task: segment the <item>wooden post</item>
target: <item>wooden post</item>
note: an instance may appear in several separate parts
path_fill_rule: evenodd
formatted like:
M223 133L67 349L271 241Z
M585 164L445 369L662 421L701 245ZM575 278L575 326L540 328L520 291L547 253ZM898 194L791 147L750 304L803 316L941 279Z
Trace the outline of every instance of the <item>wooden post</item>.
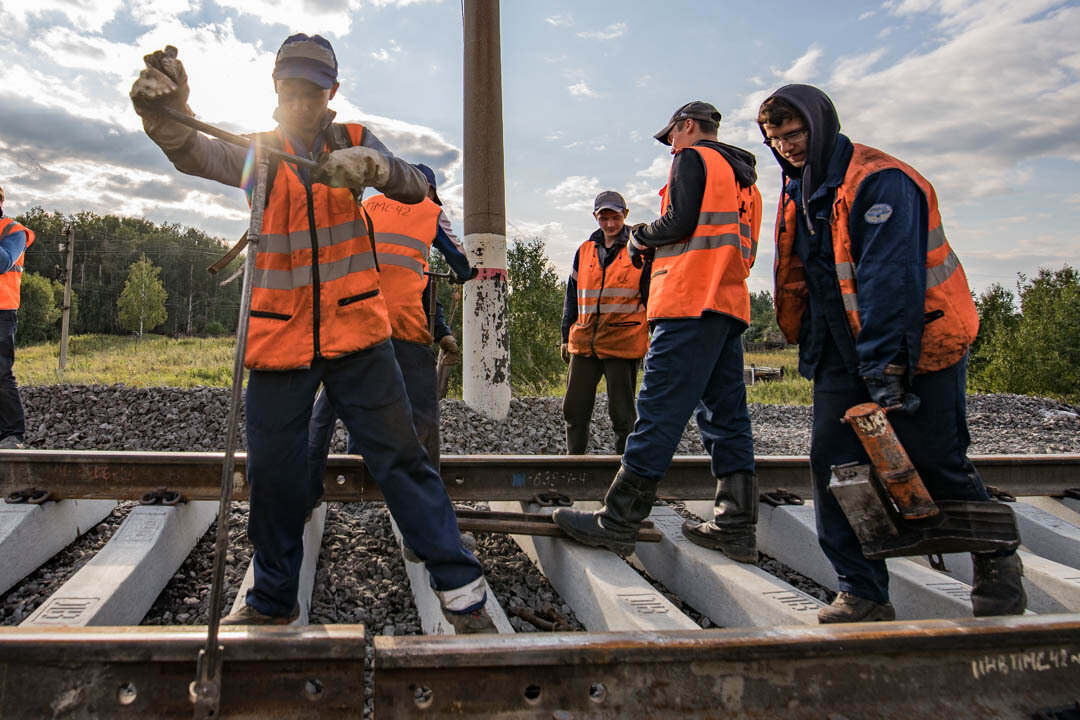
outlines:
M72 285L73 254L74 248L74 226L70 224L63 229L67 236L66 247L66 259L64 284L65 284L62 312L62 323L59 356L59 369L62 371L66 369L67 353L69 335L70 313Z

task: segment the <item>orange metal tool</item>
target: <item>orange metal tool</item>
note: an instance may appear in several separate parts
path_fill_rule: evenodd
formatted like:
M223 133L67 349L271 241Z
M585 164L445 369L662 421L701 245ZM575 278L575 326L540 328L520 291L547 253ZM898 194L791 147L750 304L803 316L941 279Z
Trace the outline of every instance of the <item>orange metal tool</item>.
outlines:
M886 416L886 409L870 401L852 407L844 414L843 421L851 425L863 445L878 476L894 502L904 520L925 520L939 515L939 509L931 497Z

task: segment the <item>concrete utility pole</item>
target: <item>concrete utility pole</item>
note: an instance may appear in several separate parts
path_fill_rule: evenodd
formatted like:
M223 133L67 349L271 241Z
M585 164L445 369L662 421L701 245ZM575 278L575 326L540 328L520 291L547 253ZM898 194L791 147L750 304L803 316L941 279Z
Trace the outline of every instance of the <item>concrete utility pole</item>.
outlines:
M67 236L66 251L65 285L62 312L62 325L59 355L59 369L62 371L66 369L66 365L69 331L72 284L73 255L74 245L74 225L68 225L63 229Z
M505 418L509 410L510 399L506 231L504 185L499 4L498 0L464 0L464 245L472 261L480 270L478 277L464 285L463 326L463 397L470 407L494 419Z

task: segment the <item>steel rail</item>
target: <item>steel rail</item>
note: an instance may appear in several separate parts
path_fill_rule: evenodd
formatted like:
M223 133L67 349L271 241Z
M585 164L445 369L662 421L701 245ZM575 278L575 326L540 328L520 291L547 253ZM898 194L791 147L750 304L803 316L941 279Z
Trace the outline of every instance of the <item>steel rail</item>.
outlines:
M187 688L196 670L196 657L206 639L206 626L182 627L0 628L0 718L78 717L111 718L117 717L190 718L193 711ZM359 716L364 699L365 634L363 625L320 625L301 627L253 627L242 630L223 629L217 637L224 650L219 716L231 718L353 718Z
M786 718L864 717L904 720L914 717L1045 717L1036 712L1074 705L1080 691L1080 614L1054 616L939 620L830 626L688 631L450 637L375 637L375 708L379 716L575 718L579 717Z
M78 451L66 450L0 450L0 493L4 496L29 488L47 489L55 499L72 498L139 500L144 494L163 487L181 494L186 501L219 499L223 453ZM442 473L449 495L456 500L529 500L539 493L556 491L572 499L601 499L620 464L617 456L478 455L442 457ZM1068 488L1080 486L1080 455L987 455L971 457L986 483L1014 495L1060 495ZM377 485L358 456L330 455L325 483L325 499L332 501L382 501ZM661 497L677 500L712 499L715 489L708 456L677 456L659 490ZM812 496L807 456L760 456L756 462L762 493L784 488L807 498ZM249 494L245 476L246 454L237 452L233 477L233 499L246 500Z
M1080 614L840 625L690 631L444 636L376 636L372 662L376 717L551 717L823 718L840 711L845 717L1035 717L1037 712L1073 705L1080 691ZM0 717L191 717L187 687L206 628L184 628L0 628ZM224 652L221 716L248 718L351 718L359 715L364 701L364 658L368 648L362 625L316 625L304 627L252 627L220 633Z

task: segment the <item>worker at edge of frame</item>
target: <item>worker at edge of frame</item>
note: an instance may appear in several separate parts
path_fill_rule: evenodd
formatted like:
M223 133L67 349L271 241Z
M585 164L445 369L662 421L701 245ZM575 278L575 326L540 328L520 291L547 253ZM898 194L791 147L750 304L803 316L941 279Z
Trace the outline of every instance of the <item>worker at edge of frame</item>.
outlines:
M254 548L254 583L241 607L222 620L223 624L286 624L298 618L299 575L303 554L303 533L310 481L308 431L314 398L320 383L355 441L407 543L424 562L447 619L459 633L496 631L485 609L486 585L478 558L463 547L454 511L443 484L416 437L404 384L390 342L391 326L381 289L369 218L357 201L368 185L403 203L420 203L427 196L427 183L421 171L392 155L371 130L357 123L338 124L327 106L338 90L338 63L331 44L325 38L298 33L285 39L277 54L272 78L278 101L276 130L255 135L255 140L310 159L330 150L314 171L273 160L253 282L245 365L250 371L246 395L247 478L251 488L248 534ZM174 46L145 56L145 65L130 94L147 133L181 172L242 187L247 150L202 135L156 110L162 104L190 115L188 80Z
M458 352L457 343L446 324L437 297L431 308L428 299L434 278L427 276L430 254L433 247L444 257L458 283L462 284L478 276L478 269L471 266L438 196L435 173L428 165L416 164L427 183L426 198L418 204L404 204L379 193L363 201L363 208L371 218L375 231L374 237L380 265L380 287L386 300L391 328L391 343L403 377L412 412L414 428L435 470L440 471L440 429L436 361L432 346L435 330L441 350ZM336 418L325 391L319 393L312 416L309 439L312 486L316 495L309 507L317 506L323 492L323 481ZM350 434L348 445L350 455L359 452Z
M754 154L716 140L721 115L709 102L693 101L677 109L665 127L653 136L674 154L667 185L662 190L661 218L651 223L633 226L629 243L631 257L653 257L647 314L652 333L637 403L637 419L633 433L628 437L620 468L604 499L604 507L594 514L562 507L554 512L554 520L567 535L584 544L608 548L625 556L633 551L637 531L650 512L690 415L694 415L717 482L713 518L701 523L685 522L682 533L694 543L720 551L738 562L752 563L758 559L755 532L758 496L750 418L746 404L741 336L750 322L750 301L746 281L755 258L762 203L757 187Z
M970 440L966 419L966 366L969 347L976 337L979 321L966 276L945 235L933 186L912 167L874 148L854 143L841 132L833 101L817 87L788 84L763 101L757 117L761 132L782 170L782 189L776 223L775 300L778 323L789 343L799 343L799 372L814 383L811 459L819 543L838 574L840 591L833 603L819 611L820 623L892 620L896 615L888 596L888 571L885 561L868 559L838 502L828 490L832 466L869 460L853 429L839 420L852 405L872 401L883 407L901 406L890 422L931 496L936 500L990 500L980 476L966 455ZM1026 606L1021 563L1014 550L973 554L972 608L975 616L1022 614Z
M595 197L593 215L600 227L575 251L571 274L568 278L563 310L561 356L568 365L563 411L568 456L586 454L597 386L602 376L606 380L608 409L615 435L615 453L621 455L636 419L635 398L639 365L647 350L649 340L646 313L651 261L635 267L625 250L629 237L629 227L624 224L629 212L622 194L606 189Z
M15 340L21 296L21 281L24 268L25 252L35 241L35 233L13 219L3 215L4 191L0 186L0 449L24 449L25 413L13 368L15 360Z

